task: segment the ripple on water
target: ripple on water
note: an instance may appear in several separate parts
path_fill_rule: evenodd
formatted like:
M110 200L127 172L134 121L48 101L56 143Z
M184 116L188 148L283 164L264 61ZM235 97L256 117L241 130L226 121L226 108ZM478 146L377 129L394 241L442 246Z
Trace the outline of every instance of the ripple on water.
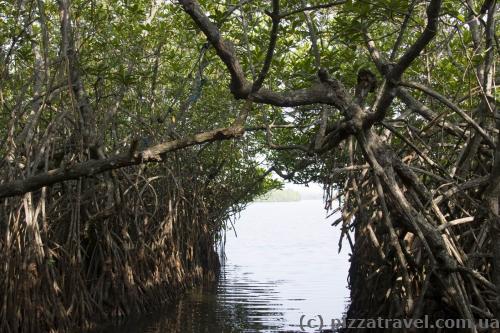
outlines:
M121 327L107 329L106 332L169 333L213 333L300 332L299 320L302 315L312 318L317 315L321 315L327 320L342 317L348 295L347 285L348 257L346 251L337 254L337 245L340 234L324 218L323 205L321 201L302 201L291 203L256 203L249 206L242 214L241 219L237 222L238 238L232 232L228 233L225 247L227 256L217 285L210 288L192 290L180 299L177 304L152 315L133 320Z

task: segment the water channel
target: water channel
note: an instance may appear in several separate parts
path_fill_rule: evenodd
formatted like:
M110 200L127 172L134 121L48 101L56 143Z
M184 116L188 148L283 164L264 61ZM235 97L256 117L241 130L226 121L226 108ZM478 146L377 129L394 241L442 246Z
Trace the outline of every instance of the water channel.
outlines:
M181 298L176 305L154 314L133 320L107 332L144 333L181 333L300 332L301 317L305 332L318 331L305 325L311 319L312 327L319 323L318 314L327 322L343 316L348 299L347 278L349 259L347 246L338 254L339 229L329 226L335 217L326 220L322 200L303 200L296 202L259 202L250 204L235 224L236 232L230 231L226 234L225 254L221 275L217 285L193 290Z

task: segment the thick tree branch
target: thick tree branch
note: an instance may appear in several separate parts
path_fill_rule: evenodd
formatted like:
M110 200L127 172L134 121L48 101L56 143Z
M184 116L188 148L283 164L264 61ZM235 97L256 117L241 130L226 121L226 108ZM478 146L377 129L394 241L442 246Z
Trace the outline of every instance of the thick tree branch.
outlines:
M404 72L419 55L422 51L432 40L435 36L437 32L440 11L442 0L432 0L426 10L427 16L427 24L423 32L416 41L395 64L390 64L384 61L376 49L373 41L366 33L365 36L367 46L372 58L379 70L385 77L387 82L379 100L378 100L373 112L369 113L366 120L367 126L384 119L386 112L396 95L396 89Z
M231 77L231 93L238 99L248 99L252 94L252 100L258 103L267 104L283 107L290 107L320 103L333 105L339 109L345 109L350 99L345 90L339 83L330 78L330 83L322 81L314 84L309 88L297 90L281 92L275 92L265 88L260 88L257 90L252 90L252 85L247 79L237 58L232 44L222 38L218 28L202 11L198 2L194 0L178 0L186 12L203 32L216 51L217 54L227 67ZM263 72L266 76L268 69ZM274 49L272 47L268 54ZM333 85L329 84L332 82L336 83Z
M91 160L74 165L57 169L51 170L45 173L8 183L0 185L0 198L16 196L64 181L77 179L81 177L90 177L108 171L125 167L146 163L162 161L166 153L192 146L215 141L226 140L242 136L244 132L243 127L230 127L228 128L222 128L197 134L184 138L167 142L152 146L140 151L135 151L133 147L129 152L116 155L109 158L98 160Z
M279 25L280 21L279 12L280 8L279 4L279 0L273 0L273 9L272 13L267 14L272 18L272 26L271 30L269 43L264 63L260 73L258 77L255 81L252 86L252 92L256 92L261 88L264 81L269 71L274 53L278 36Z
M203 32L216 51L217 54L227 67L231 77L231 90L236 97L242 98L247 96L250 92L251 86L247 80L240 64L234 53L233 45L222 38L218 28L202 11L197 1L189 0L179 0L180 3L196 24Z
M420 54L425 47L430 43L435 36L437 32L440 11L442 0L432 0L426 10L427 18L427 24L423 32L416 41L405 53L399 60L390 73L389 77L395 80L399 80L403 73Z

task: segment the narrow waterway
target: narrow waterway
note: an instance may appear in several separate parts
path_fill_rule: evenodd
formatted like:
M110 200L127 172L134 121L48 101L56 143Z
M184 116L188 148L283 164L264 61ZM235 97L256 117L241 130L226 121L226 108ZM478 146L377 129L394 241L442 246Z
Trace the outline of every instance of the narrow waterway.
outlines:
M348 260L348 248L338 253L339 230L330 226L334 218L326 220L322 200L305 200L297 202L269 203L253 203L241 214L241 218L236 222L236 234L228 231L225 249L226 256L219 281L215 287L195 290L182 297L176 305L159 313L141 318L109 332L126 332L151 333L155 332L210 333L266 332L301 331L300 318L304 324L310 319L317 320L311 323L318 324L318 314L328 323L334 318L340 318L345 310L348 298L347 282ZM304 327L306 332L314 332L312 328Z

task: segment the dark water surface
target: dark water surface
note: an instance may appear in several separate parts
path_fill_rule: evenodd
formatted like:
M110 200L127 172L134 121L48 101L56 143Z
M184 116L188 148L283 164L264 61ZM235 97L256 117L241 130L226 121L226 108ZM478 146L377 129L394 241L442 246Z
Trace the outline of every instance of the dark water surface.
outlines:
M321 200L308 200L297 202L273 203L252 203L242 214L236 224L237 238L232 231L228 232L225 250L227 256L217 286L195 290L182 297L175 306L155 314L132 320L127 325L106 330L110 332L124 332L151 333L155 332L204 333L272 332L300 331L300 318L305 325L309 319L317 320L313 324L319 324L318 314L322 316L326 326L332 319L342 317L348 297L347 283L348 259L347 248L338 254L339 230L330 226L333 218L326 220ZM312 328L304 327L306 332L314 332Z

